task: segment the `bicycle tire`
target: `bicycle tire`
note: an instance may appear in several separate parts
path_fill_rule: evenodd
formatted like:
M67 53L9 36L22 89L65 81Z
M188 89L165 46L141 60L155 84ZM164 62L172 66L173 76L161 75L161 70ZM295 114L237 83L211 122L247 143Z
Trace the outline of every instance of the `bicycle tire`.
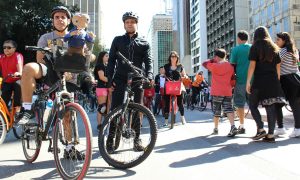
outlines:
M173 129L174 127L176 117L175 110L176 106L175 108L175 97L172 97L172 102L171 103L172 107L171 114L171 124L170 129Z
M0 115L0 143L1 145L4 141L6 137L7 131L7 125L3 117L2 112Z
M92 156L92 132L90 122L88 118L87 114L84 110L79 104L75 103L69 103L65 106L64 115L70 111L70 118L76 120L74 121L71 120L69 124L62 125L67 122L62 120L60 121L57 120L55 124L53 140L53 150L54 158L57 170L60 175L63 179L83 179L85 176L89 168ZM81 136L82 131L78 131L78 127L83 127L85 135L79 138L75 137L76 133ZM64 132L66 136L70 135L71 141L64 140L61 132ZM65 169L64 165L69 164L68 162L72 163L75 161L76 165L73 164L72 168L69 167ZM67 144L73 144L72 148L70 148L69 152L65 149ZM81 152L81 148L86 144L86 148L84 151L84 156ZM63 126L66 130L69 125L70 129L73 132L68 131L68 132L64 131ZM61 148L58 143L63 143ZM76 121L81 117L81 121ZM68 171L73 174L68 174L67 170ZM64 155L60 158L59 155ZM72 114L74 113L76 112L76 115ZM76 123L82 123L79 125ZM81 165L78 163L84 163ZM75 171L75 173L72 172Z
M22 147L24 155L27 161L28 162L32 163L33 162L36 160L39 154L42 143L42 142L39 138L39 133L40 129L38 125L36 124L32 124L34 125L26 125L22 126L23 130L22 141ZM28 142L30 141L28 140L33 140L33 143ZM32 146L30 148L30 144L34 145ZM32 154L31 152L32 150Z
M114 123L120 115L122 111L123 105L119 106L109 113L105 118L102 125L98 135L98 145L100 153L103 158L109 165L119 169L124 169L131 168L138 165L144 161L150 154L154 148L156 142L157 136L157 124L154 116L152 112L146 107L136 103L130 102L125 112L125 116L132 117L134 113L138 114L143 113L143 116L138 116L143 118L143 124L141 127L140 132L141 134L139 138L143 138L143 140L148 139L149 141L147 145L145 146L144 151L137 152L133 150L131 142L136 137L131 135L136 135L130 131L130 127L122 129L120 145L118 150L111 154L107 151L106 144L106 138L109 134L110 126L116 123ZM149 129L149 135L144 133ZM126 136L128 132L130 132L130 136ZM121 157L124 153L127 156ZM115 159L119 157L122 160ZM134 155L139 155L135 158ZM133 159L127 159L131 157ZM140 121L140 119L137 120Z

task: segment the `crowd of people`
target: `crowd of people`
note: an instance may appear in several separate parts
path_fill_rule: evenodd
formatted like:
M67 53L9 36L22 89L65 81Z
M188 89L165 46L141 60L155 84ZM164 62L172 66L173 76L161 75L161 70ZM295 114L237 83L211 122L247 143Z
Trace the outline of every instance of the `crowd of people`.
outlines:
M249 34L245 31L237 32L237 46L232 49L229 62L227 58L227 52L223 49L216 49L214 58L204 62L202 66L211 72L211 90L214 126L212 135L218 134L218 125L221 114L226 113L231 125L228 137L233 137L237 134L243 134L247 131L244 126L244 108L247 101L257 128L257 134L251 139L256 140L262 139L267 142L275 142L274 135L280 135L285 134L283 123L282 106L288 101L292 110L295 122L295 128L290 137L300 137L300 85L293 77L299 78L299 71L298 67L299 55L291 36L285 32L278 33L276 43L274 43L265 27L259 27L254 31L253 45L249 44ZM165 94L165 83L169 81L181 81L185 83L182 88L183 91L192 91L192 104L196 104L196 97L203 86L208 86L202 71L198 71L192 81L188 77L176 51L171 51L166 64L159 68L159 74L153 77L153 60L151 56L149 43L137 33L137 27L139 18L135 13L127 12L121 17L124 24L125 34L114 38L109 52L100 52L92 74L97 82L96 91L98 105L97 114L98 129L100 129L102 120L104 114L122 104L128 75L131 70L117 57L117 52L121 52L134 65L145 70L145 74L155 88L155 101L153 113L158 114L157 109L160 101L164 100L163 116L165 121L163 126L167 127L169 123L170 95ZM50 86L57 80L52 65L44 60L44 54L38 50L36 57L36 62L28 63L23 66L23 55L16 52L17 44L13 40L8 40L3 43L4 54L0 56L0 69L5 80L2 84L2 99L8 104L13 91L15 103L17 124L26 124L34 114L31 109L33 93L37 83L43 82ZM68 32L68 27L71 21L71 14L68 9L62 6L53 8L51 15L53 22L53 31L40 36L37 46L42 47L51 47L55 39L65 36ZM142 84L133 84L134 102L143 104L143 91ZM179 110L181 123L185 125L186 121L184 114L183 93L176 96ZM264 124L258 109L259 104L266 108L268 124L268 134L264 128ZM107 148L109 152L114 151L112 144L115 135L114 124L110 125L111 130L107 142ZM143 148L137 132L134 142L134 149L141 152ZM234 106L239 117L239 127L235 127L234 116ZM236 83L233 88L231 81L234 74L236 78ZM138 124L135 130L139 132L142 125ZM276 121L279 126L274 133ZM71 74L71 79L77 76ZM8 77L9 73L13 75ZM139 119L136 123L140 123Z

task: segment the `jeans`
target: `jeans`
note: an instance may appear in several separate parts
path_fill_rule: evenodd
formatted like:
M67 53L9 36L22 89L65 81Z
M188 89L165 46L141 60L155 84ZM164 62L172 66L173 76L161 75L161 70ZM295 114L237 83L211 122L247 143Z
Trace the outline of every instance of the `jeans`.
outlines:
M170 95L166 95L164 96L165 100L165 110L164 108L165 115L165 119L168 119L169 115L170 105ZM182 93L181 95L177 95L177 103L181 116L184 116L183 98L183 97Z
M249 96L249 107L252 115L257 125L258 130L259 129L263 129L264 125L263 121L262 120L261 115L258 109L259 104L259 100L258 96L259 94L259 90L255 89L254 88L251 92L251 93ZM278 106L281 106L277 104L271 104L273 105L265 106L265 107L267 115L268 127L268 134L274 134L275 125L277 117Z
M157 110L161 100L161 94L157 93L156 93L154 106L153 109L153 113L156 114L157 114Z

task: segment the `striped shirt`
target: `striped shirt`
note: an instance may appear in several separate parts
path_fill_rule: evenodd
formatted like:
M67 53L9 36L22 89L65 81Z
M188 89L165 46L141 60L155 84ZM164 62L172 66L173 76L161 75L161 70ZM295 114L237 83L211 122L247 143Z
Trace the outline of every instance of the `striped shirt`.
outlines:
M293 54L289 52L288 53L286 48L282 48L279 53L279 54L281 61L281 70L280 74L283 75L299 72L297 63L294 63L293 56ZM299 56L297 49L295 53L296 58L300 57Z

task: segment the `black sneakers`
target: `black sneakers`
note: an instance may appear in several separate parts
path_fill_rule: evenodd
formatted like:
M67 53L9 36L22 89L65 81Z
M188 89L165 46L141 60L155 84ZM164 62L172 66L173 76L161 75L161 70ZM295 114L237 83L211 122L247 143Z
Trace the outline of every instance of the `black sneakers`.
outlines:
M15 122L14 123L16 124L23 125L29 122L31 118L35 117L34 116L34 112L31 110L21 110L21 112L17 114L16 114L15 118Z
M85 154L76 150L74 146L73 145L69 151L68 152L65 148L64 151L64 158L67 159L77 160L81 161L85 159Z
M231 129L228 135L226 136L229 137L233 137L238 133L238 129L233 125L232 127L231 125Z
M141 139L135 139L134 142L133 150L136 151L141 152L139 151L143 151L146 149L142 146L142 142Z
M241 127L239 127L238 130L237 134L245 134L245 130L246 132L245 128Z
M267 135L265 130L264 130L260 132L256 132L258 133L253 137L251 138L254 140L258 140L266 136Z

